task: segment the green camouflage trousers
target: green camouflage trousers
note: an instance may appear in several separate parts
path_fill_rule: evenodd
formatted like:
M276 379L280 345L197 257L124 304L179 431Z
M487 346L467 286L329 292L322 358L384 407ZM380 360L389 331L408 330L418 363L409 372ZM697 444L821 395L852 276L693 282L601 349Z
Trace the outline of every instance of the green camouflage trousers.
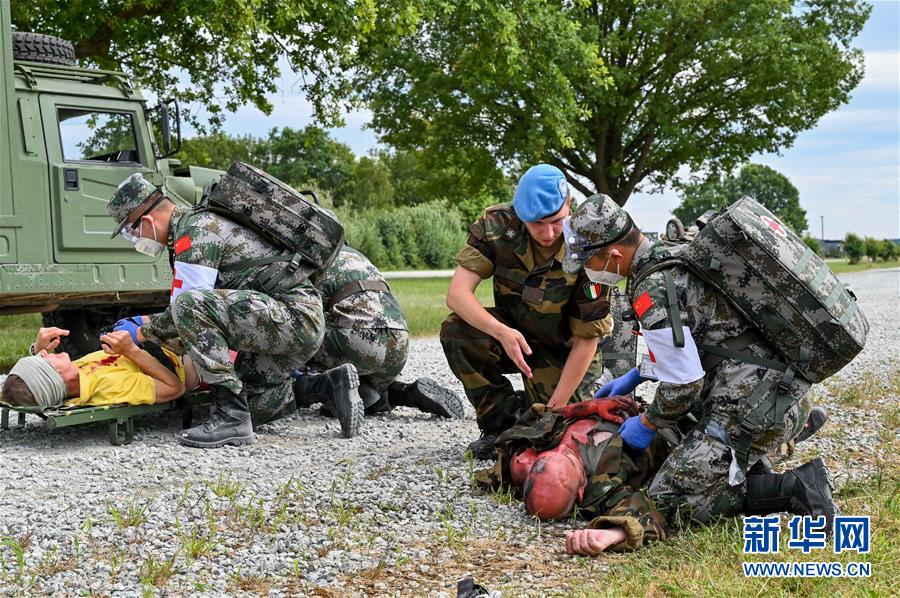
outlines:
M313 355L322 341L324 320L319 294L310 286L295 292L287 304L257 291L220 289L187 291L179 295L172 306L173 321L186 351L196 366L201 380L209 385L220 385L236 393L243 393L247 396L254 425L262 424L295 411L291 374ZM239 353L234 365L229 358L229 348Z
M701 396L703 400L703 418L672 451L652 481L648 492L668 521L706 523L716 515L732 516L743 512L746 483L739 477L729 481L733 458L732 446L736 446L741 434L740 424L757 399L753 394L766 379L773 383L767 394L777 393L783 372L727 358L707 374ZM810 405L805 396L811 385L798 376L788 388L786 394L787 408L782 422L773 423L773 410L753 436L747 465L748 469L763 456L774 451L783 443L792 440L801 430L808 416ZM746 349L766 359L781 359L768 345L760 343Z
M442 324L440 340L451 371L463 384L467 397L475 409L479 429L487 433L498 433L512 426L525 409L536 403L547 404L556 386L568 355L568 349L564 347L545 347L526 337L532 352L527 361L532 370L533 377L529 379L522 377L525 389L525 398L521 397L514 391L511 383L503 374L521 373L506 354L501 344L485 333L472 327L453 312ZM602 375L603 367L599 349L573 398L577 401L590 399L595 389L594 381ZM490 313L500 321L505 321L495 308L487 308Z
M385 401L385 392L390 384L400 375L407 361L409 342L409 333L405 329L373 328L353 329L328 326L326 330L322 345L306 366L311 369L321 371L351 362L356 368L360 379L360 394L367 409L376 408L377 404Z

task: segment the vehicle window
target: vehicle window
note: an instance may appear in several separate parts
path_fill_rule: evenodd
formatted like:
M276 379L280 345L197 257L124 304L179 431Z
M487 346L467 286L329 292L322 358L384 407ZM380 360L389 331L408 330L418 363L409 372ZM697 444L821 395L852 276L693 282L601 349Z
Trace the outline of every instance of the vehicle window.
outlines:
M110 163L140 163L137 147L133 116L127 113L92 111L79 108L67 108L59 107L58 116L64 161L90 161Z

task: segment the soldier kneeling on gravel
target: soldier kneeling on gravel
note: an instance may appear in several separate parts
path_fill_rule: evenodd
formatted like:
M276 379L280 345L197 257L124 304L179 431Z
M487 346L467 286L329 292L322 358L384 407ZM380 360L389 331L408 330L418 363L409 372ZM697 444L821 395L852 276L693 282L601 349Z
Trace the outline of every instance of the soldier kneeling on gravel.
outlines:
M149 339L160 344L179 340L198 370L199 378L210 387L214 405L207 422L183 431L177 440L188 447L211 448L255 442L254 426L294 412L293 372L307 362L320 346L325 328L320 296L308 278L312 269L305 264L268 276L282 261L286 251L253 229L203 206L190 210L178 206L138 173L123 181L106 207L117 224L112 236L122 235L141 253L158 258L168 247L174 268L170 305L162 313L119 321L114 328L128 331L137 343ZM217 184L236 194L242 194L241 177L277 187L277 194L294 192L256 169L236 162ZM348 380L330 396L346 434L362 405L353 380ZM273 293L260 290L267 287L267 279L277 278ZM236 362L232 364L229 349L239 352Z
M461 399L454 393L428 378L421 378L409 384L396 381L408 357L409 336L407 323L398 302L378 269L360 252L345 245L332 264L313 282L322 296L326 328L322 345L295 380L294 389L298 407L321 402L327 407L327 397L334 385L336 373L353 367L359 376L359 392L367 414L386 412L397 406L406 406L447 418L463 418L464 409Z

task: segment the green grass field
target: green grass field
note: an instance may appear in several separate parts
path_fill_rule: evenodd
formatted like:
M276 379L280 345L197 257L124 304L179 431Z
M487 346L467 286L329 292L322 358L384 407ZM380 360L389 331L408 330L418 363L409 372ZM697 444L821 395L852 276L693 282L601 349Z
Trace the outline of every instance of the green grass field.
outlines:
M865 260L855 264L851 264L845 259L833 261L828 261L828 264L834 273L838 274L850 272L864 271L874 269L894 268L900 266L900 260L871 262Z

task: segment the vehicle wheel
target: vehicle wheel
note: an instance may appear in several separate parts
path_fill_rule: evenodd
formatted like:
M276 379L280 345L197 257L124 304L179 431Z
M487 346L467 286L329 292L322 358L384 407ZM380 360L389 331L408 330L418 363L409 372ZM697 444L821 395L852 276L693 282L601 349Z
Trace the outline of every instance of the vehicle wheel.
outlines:
M99 337L101 328L112 325L119 319L134 310L126 310L122 308L113 308L93 309L84 308L80 309L63 309L43 313L43 326L48 327L57 327L69 330L70 334L66 337L62 337L57 352L67 352L73 360L81 357L86 354L100 349Z
M685 237L685 229L681 221L677 218L671 218L666 225L666 239L672 241L680 239Z
M12 31L13 56L14 60L19 60L69 66L76 66L76 57L74 48L72 43L59 37L34 33Z

